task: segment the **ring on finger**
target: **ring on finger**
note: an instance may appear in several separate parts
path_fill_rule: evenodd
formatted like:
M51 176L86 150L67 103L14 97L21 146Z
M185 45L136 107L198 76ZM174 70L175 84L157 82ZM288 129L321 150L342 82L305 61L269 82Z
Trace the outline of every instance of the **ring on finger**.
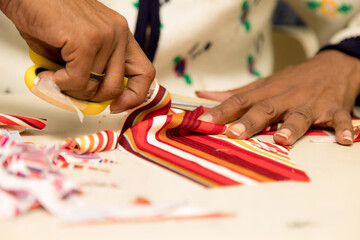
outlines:
M90 75L90 80L101 82L102 81L105 79L105 73L101 73L91 72Z

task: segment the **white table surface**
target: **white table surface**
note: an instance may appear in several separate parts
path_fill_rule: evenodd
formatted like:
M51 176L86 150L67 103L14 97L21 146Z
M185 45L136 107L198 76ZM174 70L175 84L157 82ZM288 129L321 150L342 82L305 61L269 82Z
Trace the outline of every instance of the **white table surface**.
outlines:
M96 187L84 187L83 200L89 204L113 206L128 204L137 196L143 196L156 203L172 201L179 199L188 199L193 206L200 206L207 209L235 213L234 217L228 218L154 222L100 224L73 226L65 224L45 211L38 209L22 215L13 220L0 222L0 240L27 239L47 240L52 239L127 239L167 239L301 239L360 239L360 142L349 148L335 144L320 144L310 143L309 140L317 137L306 136L296 143L290 154L291 159L297 163L299 167L305 171L311 179L311 183L289 182L280 182L254 185L207 189L173 173L141 159L123 154L117 150L103 154L109 158L121 162L116 165L101 165L110 170L110 173L80 170L62 170L65 175L78 180L97 179L116 182L121 186L117 189ZM52 106L30 95L0 95L0 112L48 119L48 126L43 130L30 130L23 134L24 140L44 144L63 140L67 137L76 137L106 129L118 130L122 116L103 114L96 116L86 116L82 125L76 115ZM261 136L262 140L272 141L271 136Z

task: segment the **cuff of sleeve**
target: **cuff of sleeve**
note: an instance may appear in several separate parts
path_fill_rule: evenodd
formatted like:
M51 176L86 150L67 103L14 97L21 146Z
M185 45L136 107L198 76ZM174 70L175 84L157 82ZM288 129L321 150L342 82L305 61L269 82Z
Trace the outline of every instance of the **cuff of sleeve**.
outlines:
M351 37L353 38L348 38L343 40L339 43L337 44L333 44L327 45L323 47L318 51L320 52L326 50L332 49L334 50L338 50L349 55L360 59L360 37Z

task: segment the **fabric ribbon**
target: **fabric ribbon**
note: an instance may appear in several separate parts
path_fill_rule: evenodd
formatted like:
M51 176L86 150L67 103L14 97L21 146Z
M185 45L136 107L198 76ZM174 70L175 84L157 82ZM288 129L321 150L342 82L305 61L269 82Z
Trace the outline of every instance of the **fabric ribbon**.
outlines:
M46 125L46 119L39 118L35 118L22 116L6 114L0 114L0 125L12 126L16 126L27 127L35 129L43 129Z
M94 153L103 151L107 151L114 150L116 147L117 143L117 139L118 137L116 131L106 130L104 131L103 131L88 135L72 139L66 139L65 142L66 142L65 147L68 149L80 154L85 153Z
M309 182L308 176L291 161L288 155L289 149L278 145L259 141L255 139L243 140L230 139L222 134L226 131L226 126L196 120L205 110L201 107L193 111L182 111L175 113L170 109L171 103L170 95L165 88L158 86L151 100L130 112L126 119L118 142L121 147L134 155L158 165L185 177L206 187L213 187L276 181L291 180Z

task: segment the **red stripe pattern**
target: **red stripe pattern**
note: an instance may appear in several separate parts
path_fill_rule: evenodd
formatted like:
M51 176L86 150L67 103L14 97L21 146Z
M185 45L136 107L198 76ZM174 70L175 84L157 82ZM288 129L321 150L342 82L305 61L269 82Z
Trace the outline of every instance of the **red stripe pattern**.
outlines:
M0 114L0 125L4 125L19 126L27 127L37 129L43 129L46 125L46 119L36 118L22 116L6 114Z
M151 103L151 108L159 105L161 114L153 113L150 117L145 105L129 114L124 126L130 127L119 136L119 145L128 151L141 158L165 168L206 187L214 187L277 181L291 180L309 182L308 176L291 161L288 155L289 149L282 146L264 142L255 139L243 140L228 139L224 134L226 126L196 120L205 110L201 107L193 111L181 112L170 115L164 115L163 112L169 112L170 106L168 98L164 98L161 94L169 94L164 91L159 91L157 96L153 98L161 102ZM142 116L142 121L134 121L138 116Z
M68 142L66 144L66 148L70 150L80 154L87 153L92 153L104 151L108 151L116 149L117 143L117 139L118 137L116 131L106 130L104 131L98 132L93 134L72 139L68 139L64 141Z

